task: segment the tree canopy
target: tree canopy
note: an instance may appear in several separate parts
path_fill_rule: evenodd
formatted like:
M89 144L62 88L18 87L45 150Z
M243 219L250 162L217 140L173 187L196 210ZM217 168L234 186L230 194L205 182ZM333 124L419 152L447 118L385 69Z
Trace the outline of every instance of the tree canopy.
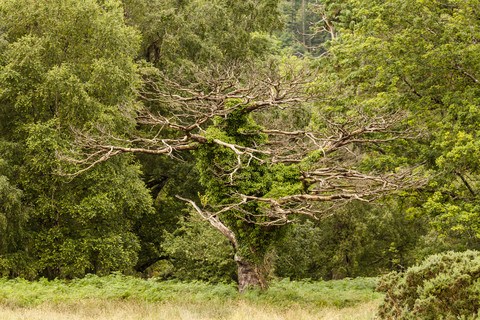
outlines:
M134 124L124 114L135 111L122 109L121 105L130 104L135 97L131 86L138 81L134 59L138 49L139 33L124 24L122 7L119 2L109 1L100 4L95 1L79 2L72 1L53 3L46 1L1 1L0 8L3 34L3 46L0 70L0 106L0 127L3 168L2 187L5 191L6 205L15 208L15 201L25 208L21 215L8 223L21 223L25 234L2 257L3 273L32 277L37 274L68 277L79 276L89 272L107 273L111 270L126 270L136 264L138 240L132 229L133 221L151 211L151 198L139 176L139 170L128 157L120 158L95 169L76 180L70 181L56 174L58 163L57 153L70 147L73 140L71 128L88 129L99 123L118 133ZM19 248L23 248L22 261L18 258Z

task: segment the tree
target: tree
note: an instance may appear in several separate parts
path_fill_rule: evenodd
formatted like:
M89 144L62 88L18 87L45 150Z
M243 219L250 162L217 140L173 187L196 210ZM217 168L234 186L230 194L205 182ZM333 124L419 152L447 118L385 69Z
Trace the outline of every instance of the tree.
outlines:
M284 52L299 56L314 56L320 54L322 50L321 46L325 41L325 35L314 31L316 25L319 21L319 16L316 12L317 4L307 0L297 1L283 0L281 5L283 16L284 27L275 33L281 42L281 46Z
M266 52L272 52L270 33L281 28L280 15L278 7L280 0L253 0L249 1L233 0L224 1L220 0L205 1L195 0L156 0L152 1L138 0L124 0L123 4L127 22L140 30L142 34L142 45L141 56L165 72L175 70L177 66L186 64L200 65L209 61L226 62L248 58L265 56Z
M80 157L67 159L84 167L73 174L78 175L115 156L126 153L143 153L181 158L181 152L192 151L196 157L200 180L206 192L200 198L200 204L192 199L183 199L192 205L196 212L229 239L235 251L239 277L239 288L242 292L248 286L266 287L266 273L262 265L268 246L284 233L280 226L291 221L292 215L299 214L318 217L338 205L356 200L370 201L386 194L409 187L418 182L411 170L381 175L373 172L363 172L356 169L361 158L361 145L382 143L412 136L402 129L402 115L397 113L367 115L358 107L348 119L335 118L320 109L313 111L314 117L309 129L294 123L284 124L281 129L273 119L286 109L288 113L318 99L308 87L313 75L305 68L288 61L282 64L270 63L263 65L234 65L227 68L216 65L174 78L166 77L156 70L150 69L138 94L146 104L137 117L137 123L151 128L149 137L143 132L131 132L131 139L117 137L105 128L98 125L96 134L77 131ZM317 205L318 202L330 202L330 206ZM88 156L81 157L87 151Z
M88 272L107 273L113 270L130 271L137 261L138 239L132 229L135 220L151 213L151 198L139 176L139 169L128 155L96 168L74 181L53 174L58 166L57 153L69 148L72 140L71 127L88 130L97 122L120 134L123 129L135 125L130 119L119 116L118 109L131 104L135 97L132 87L137 80L134 58L138 49L139 33L124 24L121 4L117 1L26 1L0 0L0 27L2 31L0 61L0 175L2 192L0 210L7 232L1 236L1 273L34 278L38 276L57 277L81 276ZM127 114L135 111L123 109Z
M210 60L225 65L250 59L262 59L278 50L278 42L270 34L281 27L278 6L279 0L255 0L251 1L235 0L226 1L222 0L209 1L197 0L168 1L162 0L122 0L126 23L141 32L141 44L137 60L140 66L144 64L143 59L166 74L174 75L195 67L208 65ZM199 184L193 155L183 154L183 161L146 154L138 155L134 156L142 168L143 178L154 199L155 214L147 217L148 224L139 220L135 227L141 243L141 249L136 270L141 272L160 259L169 259L169 255L163 248L163 230L172 233L179 225L179 219L182 215L184 202L175 197L180 191L184 197L192 198L203 189ZM138 129L149 131L151 127L139 124ZM189 192L185 193L187 187Z
M479 225L478 213L479 203L478 192L479 170L478 155L479 87L480 66L478 62L479 42L478 1L352 1L355 6L353 17L357 24L349 30L345 29L344 36L333 44L330 51L335 60L335 67L342 70L344 76L338 80L344 90L356 90L353 96L364 103L376 104L380 102L393 107L406 108L417 116L411 120L411 127L423 128L425 136L409 146L410 151L380 150L374 152L376 159L371 159L372 165L389 164L395 166L402 163L424 163L432 173L432 180L422 191L415 194L410 213L430 217L433 229L462 241L468 247L478 247Z
M275 246L275 275L281 278L323 280L372 276L377 276L393 270L402 271L422 258L422 238L428 229L427 219L420 219L407 216L401 201L395 197L380 200L381 205L361 202L351 203L344 207L337 209L326 217L317 221L310 219L302 219L293 225L288 232L287 238Z

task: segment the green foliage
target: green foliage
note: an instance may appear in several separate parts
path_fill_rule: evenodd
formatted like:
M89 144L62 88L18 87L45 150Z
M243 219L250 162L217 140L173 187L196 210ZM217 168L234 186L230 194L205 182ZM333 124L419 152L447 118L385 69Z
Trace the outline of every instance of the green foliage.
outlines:
M94 132L99 126L108 131L121 133L133 127L131 116L135 113L133 88L137 83L136 67L133 60L138 49L139 35L133 28L125 25L121 3L117 1L22 1L0 0L0 28L3 33L0 66L0 142L2 175L6 175L13 190L18 188L23 195L18 206L24 208L21 215L15 207L5 216L8 228L17 224L21 245L2 247L0 251L0 273L7 275L21 275L32 279L39 275L70 278L90 272L106 274L113 270L129 271L136 265L139 248L138 237L131 231L135 220L151 213L151 197L139 177L139 168L133 164L131 157L121 157L107 164L103 164L78 178L68 179L57 174L61 165L67 171L76 169L72 166L63 164L57 155L68 153L74 138L71 128Z
M237 193L260 197L269 194L280 196L288 195L282 192L295 192L302 184L296 184L298 171L295 167L282 165L267 166L261 163L261 155L256 159L250 159L247 166L238 167L237 155L233 150L213 144L206 144L199 147L195 154L197 158L197 167L200 174L200 181L207 191L204 198L209 200L206 204L211 206L232 204L241 200L230 198ZM238 253L243 258L259 264L263 264L265 256L274 241L282 237L285 233L285 228L278 226L262 226L261 223L268 222L268 218L261 214L259 203L249 203L241 206L241 210L233 209L221 215L221 219L235 234L238 244ZM259 128L250 115L243 112L242 108L238 108L225 119L216 119L216 123L207 132L207 138L212 139L217 138L227 143L237 144L246 147L251 147L258 143L265 142L266 138L264 134L242 134L246 132L256 132ZM230 177L230 172L235 172L234 180ZM236 104L235 100L228 103Z
M198 175L191 154L184 154L182 158L186 161L179 161L174 159L148 155L138 155L137 160L141 163L143 172L142 176L153 198L155 211L136 220L133 228L140 241L141 247L139 254L137 265L135 269L140 272L146 271L150 273L158 267L154 264L159 259L168 256L163 246L166 234L172 234L180 226L179 224L185 214L185 203L174 196L179 194L190 199L195 199L202 188L199 184L198 179Z
M26 1L19 4L15 1L4 0L0 3L2 24L9 45L2 54L4 63L0 75L2 82L2 100L9 103L17 112L18 125L24 125L34 121L46 121L54 116L63 121L59 124L83 125L90 120L98 120L99 116L110 111L114 111L113 107L132 95L131 86L136 77L132 57L137 51L138 34L132 29L123 25L122 11L118 1L106 1L102 8L94 1L87 1L80 5L72 1L55 4L42 1Z
M28 217L29 210L22 205L22 192L11 184L5 176L0 175L0 265L0 275L5 276L11 275L18 276L27 276L31 275L28 258L20 252L25 244L25 229ZM9 271L16 270L13 272Z
M262 56L272 51L274 42L269 36L270 32L281 27L278 6L279 0L257 0L251 1L233 0L225 1L217 0L211 1L189 0L157 0L153 1L137 0L123 0L127 21L141 30L143 39L143 57L163 69L175 68L181 65L194 64L203 64L212 61L230 61Z
M431 183L414 197L419 201L412 203L411 213L416 216L428 216L434 229L448 237L474 242L479 233L478 203L478 176L479 172L478 153L478 113L479 97L478 76L480 69L478 53L479 22L477 13L478 1L459 1L455 0L439 1L430 0L422 1L373 1L351 0L351 19L356 22L352 28L343 30L341 37L332 42L329 49L332 55L330 59L320 61L329 72L320 86L326 90L333 87L332 95L341 97L330 105L335 112L347 110L348 106L358 106L368 112L403 112L407 117L404 123L405 128L422 130L424 134L418 139L406 142L401 140L391 145L373 146L368 149L370 155L363 164L381 171L413 164L423 164L430 173Z
M49 281L43 278L35 282L31 282L21 279L8 280L0 277L0 303L16 306L33 306L48 302L70 302L91 299L103 299L122 300L127 299L154 302L170 301L187 302L198 302L215 301L221 303L249 302L261 305L272 305L277 307L308 306L331 306L340 307L353 306L359 303L376 299L381 296L374 291L376 278L362 278L323 282L293 282L285 280L274 283L268 291L261 292L256 290L250 291L240 295L233 284L218 284L214 285L201 282L158 281L154 279L145 280L113 274L105 277L100 277L88 274L85 278L68 281L59 280Z
M378 289L387 293L378 313L379 319L476 319L480 310L480 255L477 251L455 252L450 251L439 255L433 255L420 264L410 268L403 273L392 273L382 278L378 285Z
M198 280L205 281L212 283L231 283L236 281L236 265L233 259L234 252L230 242L222 235L205 221L195 221L195 217L190 220L181 219L178 228L172 233L167 233L162 244L162 247L169 258L169 262L174 266L169 272L168 276L184 281Z
M377 206L360 203L353 203L343 208L336 210L334 214L320 221L305 220L295 223L289 232L286 238L276 245L275 274L281 277L288 277L292 279L340 279L345 277L374 276L392 270L402 270L416 262L419 246L424 244L421 239L428 226L424 221L405 216L403 208L392 202L382 206Z
M2 234L2 238L0 240L0 248L4 249L10 246L16 246L14 233L21 232L27 216L22 211L22 204L21 202L22 192L11 185L5 176L0 176L0 230Z

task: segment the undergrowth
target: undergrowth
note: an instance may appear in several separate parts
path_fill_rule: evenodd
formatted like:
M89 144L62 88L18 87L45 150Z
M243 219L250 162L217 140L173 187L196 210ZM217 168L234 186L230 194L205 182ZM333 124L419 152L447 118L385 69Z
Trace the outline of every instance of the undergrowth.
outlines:
M283 280L274 282L267 291L250 290L242 294L238 293L235 285L223 284L210 284L203 282L188 282L148 280L116 274L104 277L89 275L82 279L70 280L56 280L50 281L43 279L33 282L22 279L10 279L0 278L0 303L6 305L14 307L33 307L44 303L55 304L89 299L134 300L159 303L166 302L181 302L198 303L205 302L228 303L234 300L257 304L274 305L279 308L303 305L314 305L320 307L347 307L377 299L382 295L374 291L377 278L361 278L330 281L295 281Z

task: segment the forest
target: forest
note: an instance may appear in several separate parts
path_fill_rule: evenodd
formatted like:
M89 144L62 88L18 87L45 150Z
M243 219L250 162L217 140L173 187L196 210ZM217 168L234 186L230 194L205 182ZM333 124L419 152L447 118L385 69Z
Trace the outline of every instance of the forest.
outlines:
M190 283L215 289L221 297L282 302L279 293L292 283L337 283L351 291L375 287L373 279L381 278L372 299L385 300L376 312L379 319L458 319L475 319L480 309L480 161L480 15L480 0L0 0L0 304L8 302L13 283L58 283L87 286L84 281L116 283L146 279L167 283ZM322 306L348 306L349 298L342 302L323 302ZM360 284L349 288L350 279Z

